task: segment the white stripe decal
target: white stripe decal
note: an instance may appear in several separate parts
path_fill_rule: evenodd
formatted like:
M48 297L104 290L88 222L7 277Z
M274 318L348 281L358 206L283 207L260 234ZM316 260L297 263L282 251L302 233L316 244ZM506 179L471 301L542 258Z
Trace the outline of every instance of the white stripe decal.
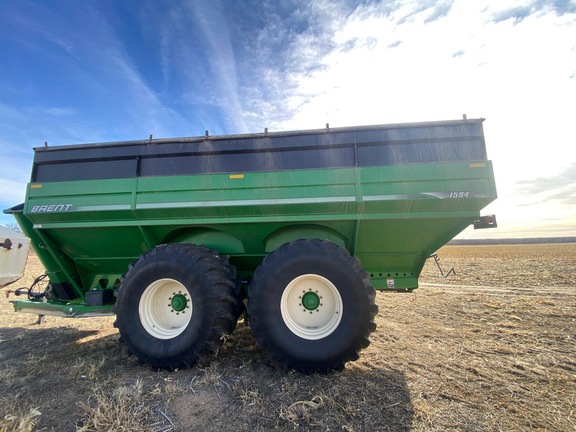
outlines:
M153 203L137 204L135 209L179 208L196 207L219 207L242 206L259 205L302 204L325 203L353 202L357 199L353 196L347 196L345 197L328 197L306 198L278 199L241 200L212 201L190 202L160 203Z
M413 195L405 194L375 195L365 196L362 197L363 201L375 201L398 200L408 200L436 198L440 199L471 198L484 198L488 196L482 193L472 192L421 192L423 193L411 194ZM466 194L463 196L459 195L461 194Z
M117 205L107 205L85 206L72 206L70 211L99 211L122 210L130 210L130 204L119 204Z
M414 197L412 195L404 194L392 194L388 195L376 195L364 196L362 197L363 201L375 201L396 200L406 200L411 199Z
M247 206L262 205L312 204L331 203L356 202L356 196L345 196L343 197L326 197L304 198L270 199L242 200L202 201L182 202L160 203L145 203L136 205L136 209L157 209L170 208L219 207ZM363 196L362 200L367 202L374 201L425 199L426 196L440 198L447 193L439 193L429 192L412 195L406 194L372 195ZM126 204L118 204L118 205L72 206L70 211L97 211L130 210L130 205ZM484 194L476 193L469 193L475 197L484 197Z

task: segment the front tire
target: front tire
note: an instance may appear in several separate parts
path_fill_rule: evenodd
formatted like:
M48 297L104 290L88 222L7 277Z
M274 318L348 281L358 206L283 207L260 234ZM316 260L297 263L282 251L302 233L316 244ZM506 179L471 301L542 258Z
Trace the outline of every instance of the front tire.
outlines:
M122 278L115 309L120 334L128 349L142 361L156 368L172 369L190 366L207 356L218 352L223 336L230 333L236 324L235 311L240 300L235 279L235 270L213 251L205 247L182 243L159 246L147 252L130 265L128 272Z
M369 334L375 329L374 318L378 309L374 303L375 292L369 281L369 275L362 269L358 260L350 255L347 250L327 241L316 239L301 239L281 246L266 257L255 273L249 292L248 308L250 317L250 323L258 345L267 351L270 357L289 367L308 373L316 371L323 372L342 369L346 362L357 360L361 350L369 345Z

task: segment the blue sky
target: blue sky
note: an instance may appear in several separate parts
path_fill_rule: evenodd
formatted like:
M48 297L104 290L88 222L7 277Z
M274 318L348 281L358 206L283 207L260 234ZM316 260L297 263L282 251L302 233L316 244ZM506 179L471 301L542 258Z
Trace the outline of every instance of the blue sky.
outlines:
M508 237L576 235L576 1L442 0L351 1L347 0L279 1L58 0L5 0L0 3L0 159L0 207L7 208L23 201L35 146L136 139L149 137L201 136L207 128L213 134L318 128L329 122L332 127L462 118L484 117L489 157L494 161L500 198L483 212L498 214L500 228L488 231L464 231L463 237ZM0 223L12 223L11 216L1 215Z

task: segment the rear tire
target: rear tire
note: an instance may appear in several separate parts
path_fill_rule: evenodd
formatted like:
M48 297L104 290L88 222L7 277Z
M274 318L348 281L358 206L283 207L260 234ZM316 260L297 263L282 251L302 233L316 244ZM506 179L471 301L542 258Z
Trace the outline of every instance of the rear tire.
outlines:
M115 308L117 319L116 324L129 351L136 355L141 362L148 363L154 367L171 369L191 366L208 355L216 353L221 345L222 337L232 331L236 323L235 313L239 300L235 278L235 270L213 251L203 246L182 243L162 245L147 252L130 265L128 272L122 278Z
M315 239L302 239L283 245L267 256L255 273L249 292L248 308L251 326L258 345L268 352L269 356L289 367L308 373L316 371L323 372L342 369L346 362L357 360L361 350L369 345L369 334L375 329L374 318L378 308L374 303L375 292L369 281L369 275L362 269L358 260L350 255L347 250L327 241Z

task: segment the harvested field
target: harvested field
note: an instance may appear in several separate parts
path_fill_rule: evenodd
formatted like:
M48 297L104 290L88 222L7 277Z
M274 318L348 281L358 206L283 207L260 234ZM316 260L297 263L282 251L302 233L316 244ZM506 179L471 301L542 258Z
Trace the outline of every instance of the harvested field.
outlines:
M457 431L576 431L576 244L543 244L488 246L446 246L438 252L444 272L454 266L456 274L443 279L434 261L429 259L422 276L420 289L409 294L380 293L376 296L380 309L372 342L357 362L349 363L344 371L323 375L306 375L277 368L255 345L249 328L240 323L212 363L173 372L153 371L127 355L112 324L114 318L69 319L46 317L45 323L37 325L35 315L13 313L5 298L0 304L0 431L113 431L224 431L293 431ZM43 271L35 257L30 258L22 287Z

